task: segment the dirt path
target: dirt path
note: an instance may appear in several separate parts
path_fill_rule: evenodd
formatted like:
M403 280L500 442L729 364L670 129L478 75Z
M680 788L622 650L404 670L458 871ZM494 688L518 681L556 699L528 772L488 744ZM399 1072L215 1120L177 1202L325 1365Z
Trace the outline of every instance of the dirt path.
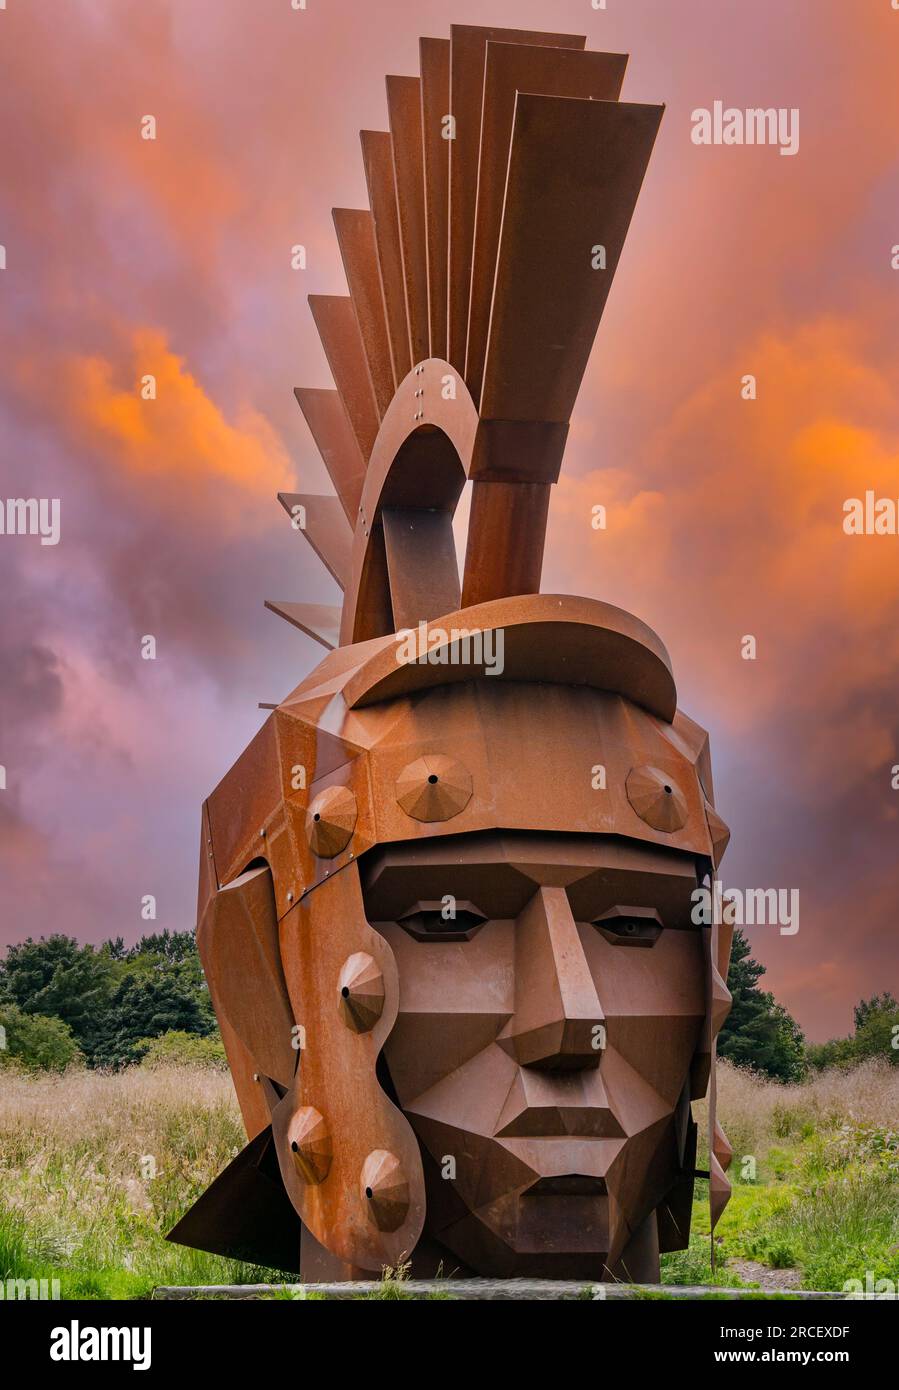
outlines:
M735 1273L745 1282L757 1282L763 1289L784 1290L799 1288L802 1282L802 1272L797 1268L775 1269L754 1261L743 1259L731 1259L727 1261L726 1268Z

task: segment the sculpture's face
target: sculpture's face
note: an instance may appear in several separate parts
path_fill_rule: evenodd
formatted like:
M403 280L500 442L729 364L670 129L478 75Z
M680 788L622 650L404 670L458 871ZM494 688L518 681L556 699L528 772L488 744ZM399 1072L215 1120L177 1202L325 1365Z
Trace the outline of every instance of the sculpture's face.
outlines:
M367 920L391 943L400 973L399 1015L384 1050L397 1099L423 1146L428 1187L428 1232L460 1259L482 1272L600 1274L603 1263L615 1264L632 1235L678 1176L674 1118L701 1032L705 1007L701 930L689 920L696 873L692 856L601 837L514 833L465 836L388 846L368 854L363 866Z

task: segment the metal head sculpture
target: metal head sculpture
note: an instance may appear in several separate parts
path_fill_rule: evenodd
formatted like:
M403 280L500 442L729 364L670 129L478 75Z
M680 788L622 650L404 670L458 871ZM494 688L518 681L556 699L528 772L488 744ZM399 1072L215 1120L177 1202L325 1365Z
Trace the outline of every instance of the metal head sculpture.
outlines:
M421 78L387 77L390 133L361 133L371 210L334 212L350 297L310 299L337 389L296 391L337 496L281 498L344 592L343 612L283 602L267 605L330 649L324 660L276 710L204 806L198 942L251 1143L171 1233L182 1242L330 1278L411 1261L414 1271L648 1280L657 1277L659 1252L687 1245L697 1152L691 1100L709 1093L712 1224L727 1200L727 1142L714 1121L714 1038L727 1012L727 926L694 924L693 893L714 874L729 834L714 808L707 734L678 710L669 659L659 639L636 618L598 601L539 593L546 515L574 403L663 111L617 100L626 59L585 50L582 37L454 26L449 40L421 40ZM472 482L466 561L460 586L451 521L465 482Z

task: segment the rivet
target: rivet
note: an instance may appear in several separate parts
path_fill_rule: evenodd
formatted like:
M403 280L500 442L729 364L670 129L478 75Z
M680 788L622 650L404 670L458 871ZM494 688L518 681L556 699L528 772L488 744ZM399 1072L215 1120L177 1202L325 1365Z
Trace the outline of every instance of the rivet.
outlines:
M357 818L357 804L351 788L335 784L321 792L306 810L306 831L310 846L316 856L322 859L332 859L346 849L351 841Z
M302 1107L292 1116L287 1129L287 1136L294 1164L299 1176L307 1183L316 1185L324 1181L330 1169L333 1155L332 1141L322 1116L314 1107Z
M364 1033L369 1031L382 1015L385 1001L385 989L383 975L375 959L365 952L356 952L344 962L338 980L338 1007L345 1024L355 1033Z
M380 1231L390 1232L400 1229L408 1214L410 1205L410 1192L408 1182L399 1159L387 1150L374 1150L365 1159L360 1177L360 1187L362 1196L366 1204L369 1217Z

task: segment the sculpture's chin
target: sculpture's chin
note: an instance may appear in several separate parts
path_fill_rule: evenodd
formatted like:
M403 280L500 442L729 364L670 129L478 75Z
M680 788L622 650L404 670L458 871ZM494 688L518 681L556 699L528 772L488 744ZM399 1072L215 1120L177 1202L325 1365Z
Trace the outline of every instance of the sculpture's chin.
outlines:
M495 1277L570 1278L603 1279L609 1251L608 1197L602 1196L585 1197L556 1195L529 1197L509 1196L485 1209L472 1212L439 1235L440 1242L458 1258L482 1274Z
M554 1255L587 1254L605 1259L609 1251L609 1198L605 1195L548 1194L544 1195L526 1193L504 1199L485 1212L477 1213L485 1223L518 1257L535 1258L548 1252Z
M617 1230L612 1204L601 1179L573 1174L537 1181L530 1190L508 1192L475 1209L465 1205L457 1193L450 1195L446 1189L452 1185L438 1179L439 1193L429 1181L429 1207L427 1225L429 1234L466 1266L485 1276L582 1279L599 1280L608 1276L609 1253L620 1249L628 1232Z
M634 1143L533 1138L527 1143L535 1175L529 1186L491 1194L475 1204L453 1181L442 1177L436 1163L426 1154L425 1168L428 1206L426 1233L465 1267L484 1276L502 1278L543 1278L598 1281L614 1278L652 1282L658 1279L658 1242L654 1215L621 1204L613 1174L623 1166L627 1172L627 1188L638 1195L644 1193L649 1175L647 1157ZM507 1151L508 1141L493 1141L498 1151ZM664 1179L657 1160L653 1165L655 1179ZM482 1173L491 1167L482 1151ZM607 1146L615 1150L610 1171Z

